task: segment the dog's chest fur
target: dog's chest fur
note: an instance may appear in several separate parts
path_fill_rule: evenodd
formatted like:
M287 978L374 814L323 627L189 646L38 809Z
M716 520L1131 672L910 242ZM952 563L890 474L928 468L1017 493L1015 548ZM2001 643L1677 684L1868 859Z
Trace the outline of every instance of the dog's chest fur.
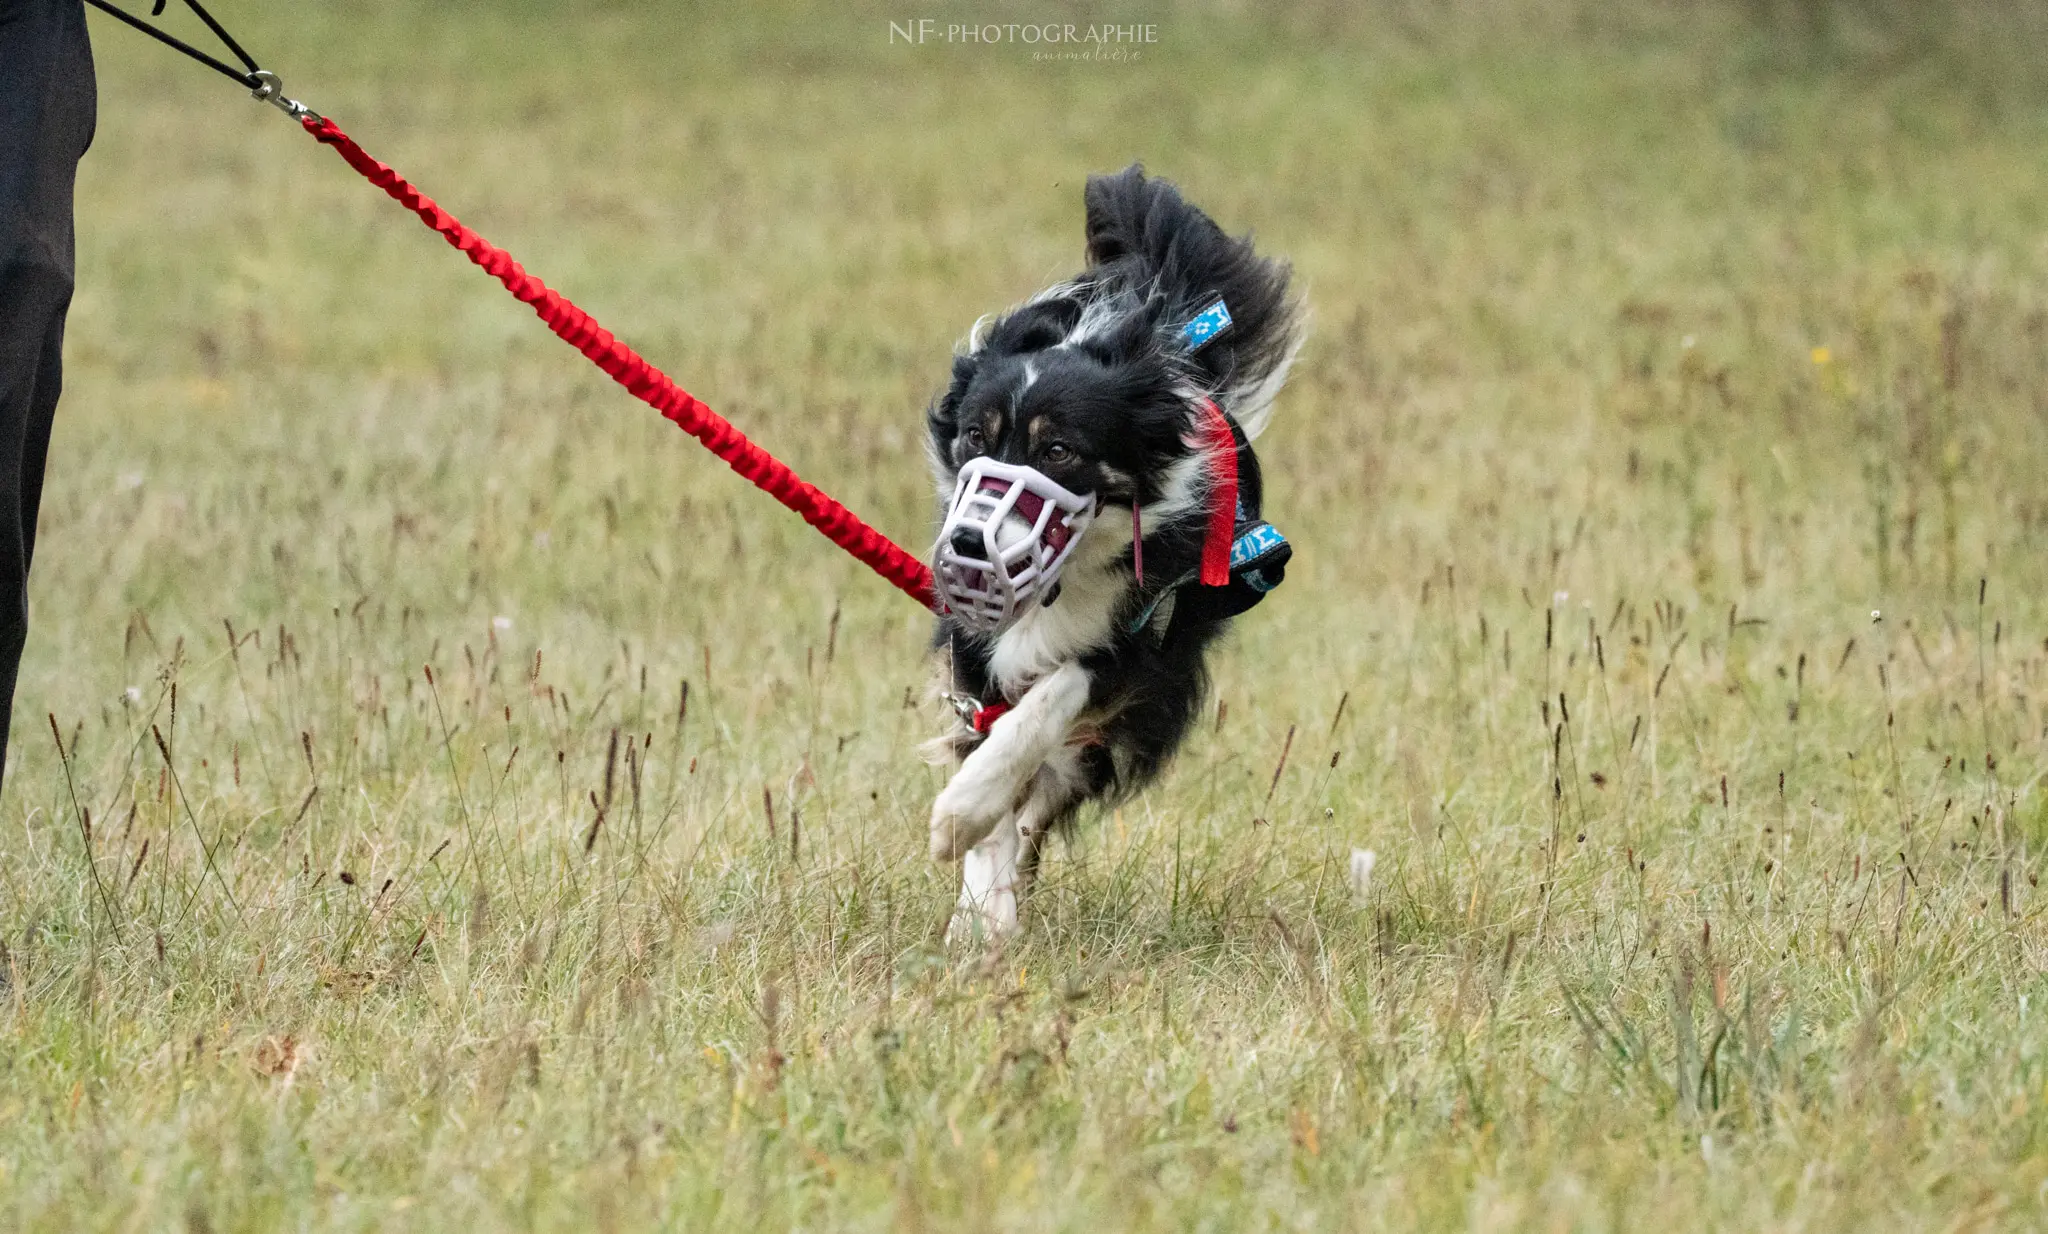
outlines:
M1105 646L1115 637L1118 612L1132 579L1124 560L1132 540L1128 523L1111 511L1083 536L1061 574L1059 595L1053 604L1036 606L993 640L989 657L989 673L1006 699L1016 700L1034 683L1089 652Z

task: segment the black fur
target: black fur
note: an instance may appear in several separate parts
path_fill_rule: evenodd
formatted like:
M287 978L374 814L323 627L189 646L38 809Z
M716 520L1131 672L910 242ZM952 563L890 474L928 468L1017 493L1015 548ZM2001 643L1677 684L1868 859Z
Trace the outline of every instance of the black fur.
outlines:
M1238 419L1260 419L1300 337L1300 323L1284 264L1256 256L1248 239L1232 239L1167 181L1147 178L1136 165L1116 174L1090 177L1085 191L1087 267L1077 276L1000 317L954 361L951 383L927 414L932 461L947 492L962 462L980 454L1034 467L1073 491L1095 494L1104 508L1091 535L1120 518L1128 526L1132 501L1143 505L1145 587L1137 586L1130 552L1120 558L1122 589L1097 633L1073 654L1092 677L1088 707L1075 740L1088 742L1080 758L1084 779L1058 813L1063 819L1087 799L1123 797L1159 773L1197 718L1207 686L1205 654L1229 624L1216 597L1198 585L1181 587L1140 630L1130 628L1171 584L1185 579L1199 563L1208 510L1206 472L1189 470L1200 399L1207 396ZM987 702L1003 701L1006 687L992 672L996 641L941 617L936 641L951 652L954 691ZM1181 327L1220 298L1234 319L1230 329L1190 356L1181 342ZM1248 509L1258 509L1263 495L1258 462L1249 447L1240 452L1240 487ZM962 727L954 746L963 756L982 739ZM1184 507L1166 511L1178 463Z

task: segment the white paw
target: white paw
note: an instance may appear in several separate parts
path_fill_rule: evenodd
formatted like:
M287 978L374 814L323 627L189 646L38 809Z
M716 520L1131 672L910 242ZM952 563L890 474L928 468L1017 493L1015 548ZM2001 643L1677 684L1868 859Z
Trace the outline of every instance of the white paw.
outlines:
M930 849L933 859L948 862L958 860L989 836L1013 808L1017 787L998 778L976 773L973 768L963 768L943 789L934 802L930 824Z
M946 943L950 946L968 945L978 941L994 941L1013 937L1021 931L1017 899L1013 888L1005 887L996 890L972 905L963 900L952 916L946 934Z
M957 906L947 929L947 942L954 945L994 941L1015 934L1019 929L1020 839L1010 819L1004 817L986 838L966 852L962 865L962 884Z

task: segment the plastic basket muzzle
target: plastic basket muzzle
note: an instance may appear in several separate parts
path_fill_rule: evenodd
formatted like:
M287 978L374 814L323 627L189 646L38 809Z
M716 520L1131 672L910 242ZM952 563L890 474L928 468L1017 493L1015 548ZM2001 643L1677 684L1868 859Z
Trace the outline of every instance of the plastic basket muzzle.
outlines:
M1065 562L1096 512L1096 498L1071 492L1034 469L976 457L963 466L936 545L933 571L938 592L954 618L971 628L993 632L1009 624L1050 593ZM968 544L978 545L974 552L962 551Z

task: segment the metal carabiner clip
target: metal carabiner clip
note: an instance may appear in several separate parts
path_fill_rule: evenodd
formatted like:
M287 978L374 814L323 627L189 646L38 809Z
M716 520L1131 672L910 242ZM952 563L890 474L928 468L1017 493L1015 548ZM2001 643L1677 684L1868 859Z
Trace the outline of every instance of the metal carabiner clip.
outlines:
M982 710L983 704L977 696L948 691L942 693L942 698L953 708L961 722L971 729L974 725L975 716Z
M319 121L322 117L298 101L284 95L282 78L272 71L258 69L251 72L250 76L261 84L251 89L251 97L259 101L268 102L282 110L294 120L302 123L308 120Z

